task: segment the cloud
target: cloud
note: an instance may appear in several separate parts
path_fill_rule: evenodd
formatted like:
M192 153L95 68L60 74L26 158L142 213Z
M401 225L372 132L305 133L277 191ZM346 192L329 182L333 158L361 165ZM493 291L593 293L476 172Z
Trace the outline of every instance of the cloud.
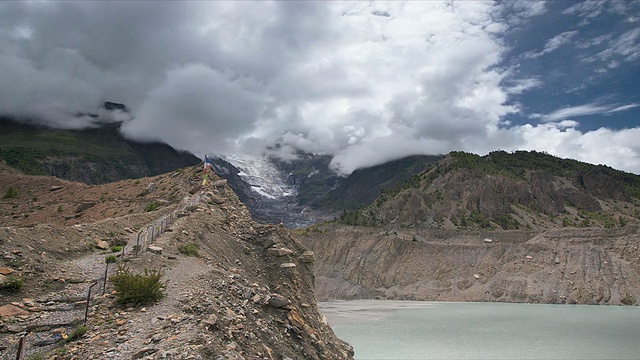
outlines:
M578 34L578 31L573 30L569 31L563 32L550 39L546 42L544 47L542 51L538 52L531 52L525 53L525 57L532 58L537 58L544 55L552 52L556 50L562 46L570 43L572 39Z
M522 95L545 89L546 79L536 74L520 72L519 65L505 66L510 47L505 38L515 29L526 30L529 22L548 11L546 2L519 1L511 2L279 2L0 2L0 113L27 118L37 118L59 127L84 127L87 120L74 114L94 111L105 100L127 103L134 117L123 125L125 135L142 140L163 140L174 146L201 154L223 154L270 151L288 159L298 150L334 155L333 166L342 173L412 154L446 153L454 149L483 153L500 148L549 150L561 155L601 161L603 155L585 149L589 146L608 146L608 162L639 172L638 149L630 140L636 129L579 132L575 116L621 113L637 104L620 100L616 105L589 104L562 108L548 114L528 115L534 124L513 125L504 119L510 116L526 117L519 102ZM602 58L619 61L634 59L638 35L631 31L614 38L611 54L601 53ZM579 36L576 30L561 32L546 42L541 53L551 53ZM603 38L584 48L596 47L608 41ZM569 12L582 15L586 6ZM620 140L618 148L605 138Z
M533 118L539 117L546 122L561 120L575 117L600 114L604 114L625 111L640 106L637 104L631 104L619 106L617 105L600 105L593 103L589 104L567 107L555 110L549 114L538 116L540 114L534 114Z

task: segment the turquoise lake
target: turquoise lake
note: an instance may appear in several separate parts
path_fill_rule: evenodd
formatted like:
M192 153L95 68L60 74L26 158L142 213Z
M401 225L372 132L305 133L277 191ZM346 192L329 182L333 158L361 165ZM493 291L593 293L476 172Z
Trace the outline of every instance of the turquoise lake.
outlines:
M395 301L358 300L320 303L320 308L337 335L354 346L356 359L366 360L373 359L640 359L640 307L568 305L547 305L492 303L454 303Z

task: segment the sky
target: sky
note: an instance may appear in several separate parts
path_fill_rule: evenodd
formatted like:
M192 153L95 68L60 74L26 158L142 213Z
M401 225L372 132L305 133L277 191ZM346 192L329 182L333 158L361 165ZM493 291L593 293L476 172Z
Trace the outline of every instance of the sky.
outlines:
M445 154L456 149L482 155L495 150L536 150L640 174L640 0L605 1L395 1L388 2L236 1L162 2L140 1L0 2L0 114L68 129L91 126L91 118L79 114L95 113L104 100L126 104L131 113L108 115L115 120L123 120L122 133L137 140L160 140L200 156L266 152L290 159L297 150L333 155L332 167L342 174L412 154Z

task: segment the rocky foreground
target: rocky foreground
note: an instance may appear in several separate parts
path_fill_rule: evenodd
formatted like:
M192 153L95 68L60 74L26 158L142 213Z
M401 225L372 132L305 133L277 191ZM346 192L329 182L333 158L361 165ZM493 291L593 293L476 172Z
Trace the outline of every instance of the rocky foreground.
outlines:
M152 178L101 185L100 189L44 177L31 177L27 183L25 176L3 169L0 173L4 184L16 183L21 195L29 190L29 199L21 198L3 199L0 205L7 226L0 228L0 266L4 282L13 276L22 279L25 285L19 293L2 290L0 305L0 359L15 359L19 338L25 337L24 359L350 359L354 355L351 347L336 337L319 312L314 294L313 254L295 239L282 227L258 224L252 221L247 210L228 187L220 183L202 190L200 202L194 211L182 213L153 243L152 251L143 251L136 257L133 248L137 234L164 216L175 211L197 194L200 169L191 168ZM105 270L104 258L112 251L103 248L123 240L129 241L125 251L126 265L135 272L151 269L163 270L167 296L154 305L138 306L116 304L110 283L102 296L102 281L94 287L85 332L82 328L88 287L102 277ZM188 256L178 251L179 246L188 243L197 244L197 256ZM40 212L50 212L52 221L48 224L24 224L44 216ZM109 204L127 209L110 211ZM36 186L41 181L47 184L38 191ZM90 208L79 207L83 203L91 203Z
M640 226L635 224L616 229L594 228L569 228L540 231L484 231L428 229L373 228L328 224L308 229L298 238L316 254L317 297L322 300L343 299L386 299L452 301L485 301L569 304L637 305L640 298Z

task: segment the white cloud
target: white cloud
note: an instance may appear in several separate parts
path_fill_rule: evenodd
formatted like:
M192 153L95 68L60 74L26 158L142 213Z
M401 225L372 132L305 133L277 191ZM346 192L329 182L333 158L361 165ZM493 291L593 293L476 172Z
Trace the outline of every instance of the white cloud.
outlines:
M567 119L574 117L618 112L628 110L640 106L637 104L631 104L619 106L617 105L600 105L593 103L582 105L567 107L556 110L546 115L538 116L543 121L548 122Z
M537 58L544 55L552 52L556 50L562 46L570 43L573 38L578 34L578 31L573 30L569 31L563 32L548 40L545 44L544 48L539 52L530 52L525 54L525 57L532 58Z
M600 161L638 172L637 129L580 132L574 117L619 112L633 108L636 104L603 105L594 103L559 109L549 114L530 114L530 119L543 119L544 124L512 126L504 117L522 112L512 97L542 86L544 79L532 76L518 77L502 63L508 50L503 33L547 11L545 3L529 1L506 2L280 2L0 2L0 113L42 118L59 126L83 126L82 120L69 115L79 111L90 112L104 99L128 104L136 117L124 126L125 133L136 138L165 140L172 145L199 153L222 154L243 151L263 151L269 147L284 157L298 149L335 155L333 165L342 173L412 154L445 153L455 149L483 153L497 149L536 149L593 162ZM633 60L637 34L631 31L614 42L612 54ZM542 52L553 52L576 37L577 31L567 31L547 41ZM589 146L607 149L601 153Z

